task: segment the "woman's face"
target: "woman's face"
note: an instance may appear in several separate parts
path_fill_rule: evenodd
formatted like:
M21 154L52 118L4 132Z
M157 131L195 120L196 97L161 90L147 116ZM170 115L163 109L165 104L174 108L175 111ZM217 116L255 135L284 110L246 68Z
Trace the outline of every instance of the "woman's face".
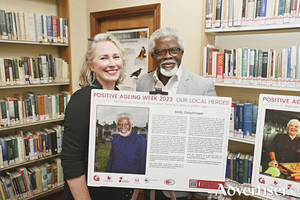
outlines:
M121 58L120 53L118 49L115 44L109 41L102 41L100 42L99 42L95 51L95 55L90 65L91 70L94 71L97 79L102 86L107 85L113 84L114 87L115 83L118 79L121 73L123 65L123 62Z

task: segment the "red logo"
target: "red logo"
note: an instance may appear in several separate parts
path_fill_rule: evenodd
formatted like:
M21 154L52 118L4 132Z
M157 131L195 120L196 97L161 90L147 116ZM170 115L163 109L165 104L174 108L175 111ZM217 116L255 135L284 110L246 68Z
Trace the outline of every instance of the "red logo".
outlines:
M277 185L279 183L276 181L274 181L274 185Z
M100 177L96 175L93 177L95 181L100 181Z
M175 183L175 181L171 179L167 179L163 182L167 185L174 185Z
M261 176L258 180L260 183L265 184L265 181Z
M107 176L107 179L110 180L112 178L109 176Z

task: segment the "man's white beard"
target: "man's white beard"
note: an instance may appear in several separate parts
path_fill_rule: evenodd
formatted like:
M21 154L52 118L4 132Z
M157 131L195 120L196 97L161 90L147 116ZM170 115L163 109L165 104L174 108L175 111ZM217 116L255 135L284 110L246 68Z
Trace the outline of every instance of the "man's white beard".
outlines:
M123 137L128 137L126 136L130 135L131 131L131 129L125 133L120 132L123 130L117 132Z
M171 77L177 73L178 69L178 67L177 62L176 62L172 60L167 60L163 62L160 65L160 73L165 76L167 77ZM164 64L167 63L173 63L176 65L172 68L167 68L167 69L162 67L163 63Z

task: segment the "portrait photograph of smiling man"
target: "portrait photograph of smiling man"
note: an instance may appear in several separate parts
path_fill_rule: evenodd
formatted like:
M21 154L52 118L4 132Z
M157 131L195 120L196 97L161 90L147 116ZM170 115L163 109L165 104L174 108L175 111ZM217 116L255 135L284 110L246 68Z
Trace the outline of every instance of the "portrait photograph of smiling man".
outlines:
M105 106L97 105L97 112L96 136L95 157L95 172L108 172L117 173L140 174L145 174L147 145L148 125L148 115L149 113L148 108L113 106Z

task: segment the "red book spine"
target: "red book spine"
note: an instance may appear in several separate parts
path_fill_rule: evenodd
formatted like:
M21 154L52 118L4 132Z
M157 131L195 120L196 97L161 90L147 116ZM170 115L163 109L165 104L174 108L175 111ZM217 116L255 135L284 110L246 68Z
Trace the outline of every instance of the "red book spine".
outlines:
M60 21L61 20L57 19L57 34L58 42L62 42L61 39L62 41L62 37L60 35Z
M217 60L216 65L217 63L216 70L216 81L219 82L223 82L224 76L224 54L217 54Z
M9 59L4 59L4 61L5 75L7 84L11 83L10 82L9 67Z
M208 75L212 75L212 53L216 51L219 51L219 49L211 48L209 48L209 54L208 69Z
M26 57L25 57L27 61L28 71L30 83L33 83L33 78L31 68L30 57L28 56Z
M290 14L295 15L297 11L297 0L291 0Z
M55 16L51 16L52 18L52 23L53 37L53 42L58 42L57 39L57 33L58 35L57 28L57 17Z

